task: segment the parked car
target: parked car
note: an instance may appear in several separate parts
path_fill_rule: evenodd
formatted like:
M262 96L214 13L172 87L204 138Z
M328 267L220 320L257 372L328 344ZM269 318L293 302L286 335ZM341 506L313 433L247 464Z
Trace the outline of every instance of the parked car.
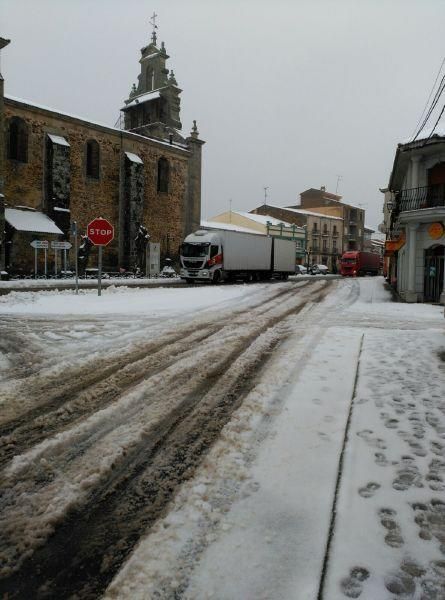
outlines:
M300 264L295 266L295 272L298 276L298 274L302 275L306 275L307 273L307 268L303 265Z
M317 265L312 265L311 269L310 267L310 272L312 275L316 275L321 274L326 275L329 271L328 267L326 265L320 264L315 264Z

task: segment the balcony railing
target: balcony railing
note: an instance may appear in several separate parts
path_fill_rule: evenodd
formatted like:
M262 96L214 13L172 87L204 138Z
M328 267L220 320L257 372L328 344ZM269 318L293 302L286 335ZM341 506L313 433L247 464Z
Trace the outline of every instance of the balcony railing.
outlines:
M445 207L445 184L437 184L434 185L408 189L402 190L396 194L396 210L400 212L418 210L428 208L441 207Z

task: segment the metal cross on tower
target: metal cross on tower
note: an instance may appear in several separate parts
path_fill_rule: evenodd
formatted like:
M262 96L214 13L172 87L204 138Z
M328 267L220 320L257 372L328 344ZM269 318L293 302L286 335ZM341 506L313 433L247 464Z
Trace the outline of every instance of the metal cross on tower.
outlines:
M156 24L156 19L158 15L154 12L150 19L150 23L153 29L152 34L152 41L155 45L156 43L156 30L158 27Z

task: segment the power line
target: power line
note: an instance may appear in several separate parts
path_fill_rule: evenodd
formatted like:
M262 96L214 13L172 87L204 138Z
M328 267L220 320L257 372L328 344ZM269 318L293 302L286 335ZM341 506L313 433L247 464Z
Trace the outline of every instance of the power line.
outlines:
M445 110L445 104L444 104L437 120L431 132L428 136L425 141L425 143L432 137L437 126Z
M445 57L444 57L441 64L433 85L420 117L415 128L414 129L412 136L413 137L424 115L436 85L443 67L445 63Z
M427 113L420 127L412 141L415 141L425 126L428 121L440 98L445 89L445 76L444 74L434 97L431 105L427 112Z

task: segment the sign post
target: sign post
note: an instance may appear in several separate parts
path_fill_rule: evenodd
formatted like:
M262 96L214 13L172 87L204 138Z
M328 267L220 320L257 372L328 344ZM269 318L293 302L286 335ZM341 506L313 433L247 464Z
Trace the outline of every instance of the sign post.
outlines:
M75 220L71 225L71 233L74 238L75 258L75 290L76 296L78 293L78 252L77 231L77 223Z
M48 241L46 240L34 240L29 244L34 248L35 252L35 278L37 278L38 270L38 249L44 249L45 253L45 277L47 269L46 265L46 261L48 245Z
M107 220L100 217L95 219L88 224L87 229L87 235L93 245L99 246L98 253L98 296L101 296L102 261L102 247L108 245L114 238L114 229L112 224Z
M51 247L54 251L55 257L55 274L57 277L57 254L58 250L64 250L65 256L65 272L66 270L66 250L70 249L72 246L70 242L64 241L51 241Z

